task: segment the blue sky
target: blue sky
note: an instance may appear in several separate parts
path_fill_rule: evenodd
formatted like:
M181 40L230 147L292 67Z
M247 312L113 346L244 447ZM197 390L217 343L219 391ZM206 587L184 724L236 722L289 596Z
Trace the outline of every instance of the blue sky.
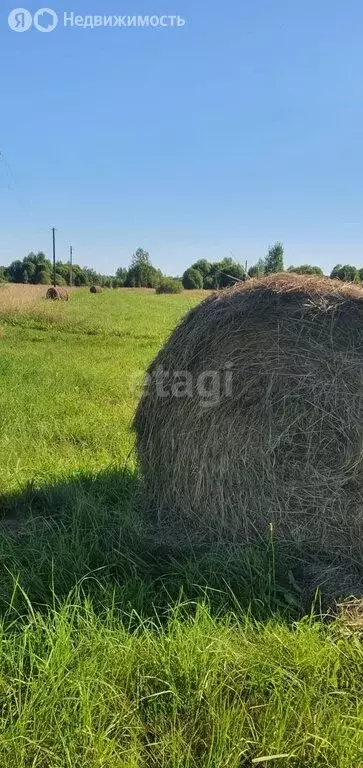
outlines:
M179 274L196 258L220 259L232 253L237 260L254 263L276 239L284 241L287 264L310 262L329 270L336 262L363 264L363 56L362 49L363 5L361 0L304 0L230 0L223 4L214 0L91 0L60 5L49 2L62 19L65 10L81 14L179 14L187 20L184 28L146 29L123 28L87 29L58 26L53 32L44 35L33 28L19 35L8 28L7 15L14 5L4 5L0 13L1 89L0 147L8 165L0 160L0 265L39 249L50 253L51 235L48 227L57 226L58 257L67 260L69 243L73 243L75 260L108 273L127 263L138 246L148 249L155 263L167 273ZM24 1L24 6L34 13L41 5Z

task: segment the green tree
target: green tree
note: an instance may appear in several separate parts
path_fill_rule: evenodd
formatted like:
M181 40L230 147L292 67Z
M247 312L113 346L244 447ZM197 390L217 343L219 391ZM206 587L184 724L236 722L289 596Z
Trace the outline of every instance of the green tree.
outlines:
M28 276L29 280L30 283L34 283L36 282L37 270L37 265L35 261L27 260L23 260L24 273L26 272ZM24 281L25 283L25 278Z
M187 290L192 289L199 289L203 288L203 276L201 272L197 269L193 267L189 267L184 273L182 279L183 288Z
M270 247L267 255L265 259L265 274L280 272L284 270L284 250L282 242L277 242L274 246Z
M51 263L43 252L34 253L30 252L22 261L18 260L12 262L9 267L3 268L3 273L4 278L12 282L20 283L49 284L53 278L53 267ZM101 274L90 268L86 267L81 267L76 264L73 267L73 283L77 286L84 286L88 284L111 285L113 278L109 276ZM56 262L56 284L61 285L70 284L70 264L59 261Z
M203 282L203 288L207 290L216 290L217 287L216 282L216 277L214 274L210 273L211 274L207 275Z
M121 267L116 270L116 275L115 275L118 281L118 286L122 286L125 284L127 276L127 269Z
M52 282L52 278L51 271L45 266L41 268L40 267L37 276L37 283L40 284L47 285L51 283Z
M333 279L338 279L338 277L339 273L342 268L342 266L341 264L337 264L333 269L330 275L330 278Z
M163 274L153 266L150 259L149 253L142 248L138 248L133 256L130 267L126 274L125 285L128 287L143 287L154 288L159 284Z
M236 263L230 263L226 264L222 262L218 265L220 272L219 283L219 287L223 288L231 286L237 283L245 280L245 271L244 267L240 264Z
M211 267L212 267L211 263L205 259L201 259L190 266L194 269L196 269L202 274L203 280L203 287L205 287L204 284L205 280L209 277L211 271Z
M145 264L149 266L151 266L151 262L149 253L145 250L142 248L138 248L134 254L133 255L131 263L131 267L133 267L137 265Z
M67 285L67 282L64 277L60 273L56 273L55 278L55 282L57 286L63 286Z
M51 263L42 252L41 252L36 255L35 262L35 272L31 282L38 283L47 284L52 281L51 274L52 276L52 267Z
M265 260L263 259L259 259L256 263L250 267L248 271L248 275L252 278L258 278L262 277L265 273Z
M23 260L21 263L22 267L17 270L15 282L30 282L34 284L38 284L44 281L44 273L51 273L51 263L43 252L38 252L36 255L34 252L30 252Z
M74 264L72 269L73 273L73 282L75 286L79 287L87 285L87 276L84 271L82 267L81 268L78 264Z
M305 274L310 275L314 275L322 277L324 276L323 270L319 267L305 264L298 266L291 266L286 270L290 273L293 273L303 275Z
M60 261L56 261L56 273L62 278L64 282L63 281L62 285L69 285L70 283L70 267L69 263L64 263Z
M24 271L23 262L19 260L14 260L10 265L7 270L10 282L19 283L23 283L23 275Z
M83 271L86 277L86 281L87 285L100 285L102 284L102 280L100 275L93 269L88 267L83 267Z
M213 288L220 289L231 286L238 282L245 280L245 271L243 265L234 262L232 258L228 257L220 262L212 263L210 275L213 277L214 283ZM206 284L210 285L209 280Z
M359 282L360 278L360 274L357 268L351 265L336 265L333 269L330 276L333 279L338 279L342 281L351 282Z

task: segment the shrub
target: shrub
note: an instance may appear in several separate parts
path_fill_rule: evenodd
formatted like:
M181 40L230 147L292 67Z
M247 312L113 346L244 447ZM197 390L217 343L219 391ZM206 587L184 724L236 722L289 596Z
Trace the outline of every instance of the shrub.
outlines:
M290 266L287 271L290 273L312 275L316 275L320 277L324 276L323 270L319 267L306 264L298 266Z
M181 281L176 279L170 278L164 277L166 278L162 278L159 284L156 288L156 293L159 294L167 294L165 293L172 294L181 293L183 290L183 285Z

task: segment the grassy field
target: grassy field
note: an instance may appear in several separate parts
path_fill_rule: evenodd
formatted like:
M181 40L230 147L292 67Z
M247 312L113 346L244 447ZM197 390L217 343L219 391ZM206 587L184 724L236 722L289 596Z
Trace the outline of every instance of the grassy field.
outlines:
M132 451L133 439L130 428L143 371L179 319L202 298L200 292L161 297L147 291L109 291L93 296L85 290L74 291L68 304L45 302L45 289L5 285L0 288L0 510L0 610L1 614L0 713L0 768L250 768L255 765L300 768L363 768L363 649L360 632L345 619L318 617L318 602L308 615L295 577L278 554L272 540L259 550L236 552L227 558L216 552L185 556L164 550L146 536L139 508L139 482Z

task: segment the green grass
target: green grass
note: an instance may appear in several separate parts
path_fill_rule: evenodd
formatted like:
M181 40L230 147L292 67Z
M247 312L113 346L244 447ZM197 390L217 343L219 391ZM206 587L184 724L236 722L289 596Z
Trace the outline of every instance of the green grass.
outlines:
M110 610L100 616L75 593L60 607L45 616L31 614L21 628L5 633L2 646L1 702L4 727L0 736L2 765L120 768L142 766L193 768L252 766L256 760L265 765L358 767L361 763L363 744L363 686L362 673L363 652L360 642L342 641L336 633L305 619L290 629L278 621L256 624L244 617L213 619L207 606L201 604L190 619L177 606L165 627L156 618L131 629Z
M166 550L149 537L142 523L130 424L138 395L137 383L150 360L186 310L201 299L198 294L156 296L153 292L107 291L94 297L86 291L75 292L68 304L53 304L40 299L15 309L0 288L0 507L3 517L0 527L0 768L249 768L254 765L270 766L358 768L363 767L363 648L359 635L340 620L328 621L308 611L296 581L299 571L270 540L259 549L231 553L227 558L218 552L183 554Z
M85 291L74 292L70 302L53 304L44 300L36 303L27 314L2 310L0 288L0 405L1 421L0 444L0 492L22 488L28 482L42 483L75 473L123 465L133 444L129 429L137 396L137 386L147 365L183 313L198 301L197 297L157 296L152 292L123 291L109 292L94 296Z

